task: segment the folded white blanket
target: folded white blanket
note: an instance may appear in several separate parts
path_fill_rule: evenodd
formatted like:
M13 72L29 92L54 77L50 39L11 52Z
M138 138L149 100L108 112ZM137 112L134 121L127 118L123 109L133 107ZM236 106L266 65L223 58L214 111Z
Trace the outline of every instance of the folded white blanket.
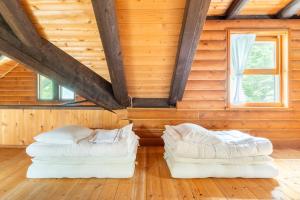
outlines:
M190 163L176 162L168 157L166 160L172 177L177 178L206 178L210 177L223 178L239 178L237 177L246 178L272 178L278 175L278 171L276 167L271 163L259 164L219 164L207 163L209 164Z
M53 165L75 165L73 166L80 165L92 165L111 164L115 164L120 163L118 164L126 163L130 163L135 162L137 150L137 146L136 145L134 151L126 156L116 157L112 157L106 156L98 157L92 156L94 157L72 157L60 156L62 157L56 156L50 156L46 157L46 156L35 157L31 159L34 164L41 164L48 165L46 164Z
M189 163L208 164L259 164L272 163L273 161L273 159L269 156L253 156L236 158L220 159L205 159L201 158L201 159L179 157L173 154L174 153L170 150L169 150L167 146L165 146L165 150L164 157L165 159L169 158L173 160L174 162L183 163Z
M115 143L111 144L95 144L91 143L86 140L81 141L79 144L62 145L58 144L48 144L36 142L28 146L26 149L27 154L32 157L61 157L65 156L76 157L83 157L87 156L88 157L92 156L99 157L117 157L126 156L132 153L138 144L138 137L134 134L133 134L127 138L123 138L119 141Z
M165 131L162 137L165 143L175 155L179 157L194 158L206 158L210 159L215 158L232 158L253 156L266 155L270 155L273 150L272 143L267 139L257 137L253 137L249 135L242 133L238 131L229 131L215 132L216 137L213 138L218 138L219 142L215 142L218 141L214 139L212 143L207 141L207 139L205 143L195 143L174 138L172 135Z

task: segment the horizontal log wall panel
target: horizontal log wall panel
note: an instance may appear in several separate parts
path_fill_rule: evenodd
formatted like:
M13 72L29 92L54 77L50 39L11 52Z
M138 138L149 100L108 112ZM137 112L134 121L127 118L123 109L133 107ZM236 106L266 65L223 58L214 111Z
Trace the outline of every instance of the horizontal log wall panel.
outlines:
M42 132L48 131L54 128L60 127L66 125L79 125L92 128L105 128L109 129L121 127L129 123L127 120L123 120L117 115L107 111L101 110L58 110L40 109L36 110L28 109L0 109L0 145L27 145L33 142L33 137Z
M266 137L271 139L276 147L289 146L295 146L294 140L299 142L300 134L300 54L298 51L300 46L300 32L299 21L295 20L261 20L258 24L256 20L236 20L232 21L207 21L194 61L185 92L183 101L177 103L177 109L128 109L129 114L128 118L134 122L136 132L143 138L149 138L153 143L155 137L158 144L165 124L177 124L185 122L194 122L207 128L216 130L231 129L236 129L250 133L256 136ZM229 28L264 28L289 29L290 33L290 41L289 45L291 49L290 53L289 68L289 108L276 108L230 109L226 108L227 104L227 76L228 72L227 45L227 35L226 30Z
M0 77L3 72L9 72L5 76L0 79L0 105L9 104L37 104L36 97L36 74L21 65L16 66L16 63L11 61L0 66L1 71L0 72ZM11 69L13 71L7 71ZM12 67L17 66L14 68Z

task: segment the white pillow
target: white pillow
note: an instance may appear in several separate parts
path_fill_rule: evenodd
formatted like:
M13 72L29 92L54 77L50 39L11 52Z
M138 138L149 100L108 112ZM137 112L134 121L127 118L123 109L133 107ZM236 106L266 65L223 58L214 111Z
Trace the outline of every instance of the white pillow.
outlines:
M95 130L93 137L90 138L89 141L90 142L98 144L105 143L111 143L111 144L119 141L119 129L108 130L104 129L99 129Z
M51 131L40 134L33 138L38 142L46 143L51 144L76 144L78 141L88 137L93 133L93 130L91 129L75 125L70 125L58 128L57 128Z

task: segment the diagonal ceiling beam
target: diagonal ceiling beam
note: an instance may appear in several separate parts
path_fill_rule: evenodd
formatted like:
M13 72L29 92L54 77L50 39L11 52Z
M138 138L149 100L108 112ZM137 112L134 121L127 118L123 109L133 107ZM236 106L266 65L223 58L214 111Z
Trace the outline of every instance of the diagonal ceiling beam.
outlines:
M300 9L300 0L292 0L289 4L284 7L277 15L278 18L290 18L297 14L297 13Z
M173 74L172 81L169 98L169 103L174 106L178 100L182 100L183 95L184 91L188 78L193 60L200 37L206 18L210 3L210 0L187 0L185 9L184 14L184 18L182 23L181 34L178 47L176 59L176 65Z
M231 4L229 8L227 10L225 15L226 19L232 19L239 15L239 14L242 9L246 4L246 3L250 1L248 0L234 0Z
M80 95L102 107L109 109L109 110L122 108L113 97L111 84L88 68L46 40L42 39L43 44L39 50L39 54L21 42L13 35L0 23L0 53L5 55L15 60L16 61L25 65L37 72L47 76L48 77L67 87L76 91Z
M30 21L25 12L19 12L17 11L23 10L19 0L1 0L0 3L0 11L3 17L13 31L14 33L19 39L21 41L28 46L30 46L37 47L41 45L42 41L40 37L32 23Z
M112 85L114 94L119 103L120 103L124 106L129 106L129 99L126 84L124 69L122 56L120 43L118 30L118 26L115 8L115 0L92 0L92 3L97 22L98 28L102 42L110 75Z
M37 34L36 34L40 41L41 41L40 46L36 46L28 45L21 40L17 35L26 35L27 29L18 28L22 33L14 33L14 29L9 27L0 15L0 54L3 54L27 66L35 71L44 75L73 90L81 96L102 107L110 110L123 108L116 100L114 97L111 84L100 76L78 61L48 41L42 38ZM22 17L27 17L24 10L20 6L15 8L16 10L10 9L15 12L8 14L11 15L22 12ZM22 21L24 27L31 27L33 26L29 19ZM5 15L9 12L5 11L4 13L0 7L0 14ZM18 2L18 0L9 0ZM8 4L12 6L17 4ZM22 23L14 23L18 25Z

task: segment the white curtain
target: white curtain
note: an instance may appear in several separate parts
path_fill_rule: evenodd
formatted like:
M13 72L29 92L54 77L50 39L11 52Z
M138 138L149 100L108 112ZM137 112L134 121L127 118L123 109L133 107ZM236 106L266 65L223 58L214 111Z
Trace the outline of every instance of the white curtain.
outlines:
M233 86L231 90L232 92L231 98L232 96L231 102L234 104L238 104L244 102L245 98L244 97L244 93L242 87L242 83L243 73L246 66L246 63L252 47L255 42L256 36L255 34L231 34L231 67L233 74Z

